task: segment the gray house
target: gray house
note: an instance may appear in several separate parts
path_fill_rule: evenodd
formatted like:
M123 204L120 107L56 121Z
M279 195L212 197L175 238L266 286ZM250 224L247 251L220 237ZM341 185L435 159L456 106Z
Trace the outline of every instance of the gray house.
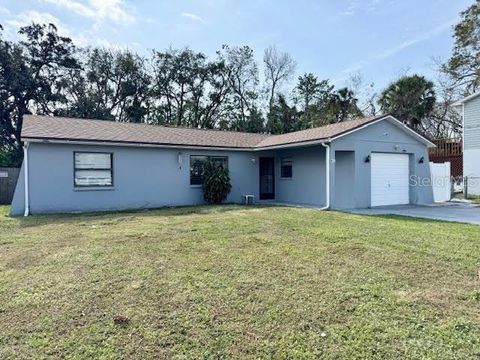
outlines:
M453 106L459 109L463 119L463 172L464 176L469 178L468 185L468 193L474 195L480 195L480 92L478 92L453 104Z
M256 202L270 202L311 205L320 207L341 209L362 208L386 205L431 203L433 199L431 186L427 147L434 146L430 141L412 130L396 119L389 115L361 119L275 136L214 130L203 130L122 123L94 120L33 116L25 116L22 133L25 155L11 210L13 215L149 208L203 203L202 188L203 165L208 158L223 164L229 168L232 187L228 202L239 203L244 195L253 195Z

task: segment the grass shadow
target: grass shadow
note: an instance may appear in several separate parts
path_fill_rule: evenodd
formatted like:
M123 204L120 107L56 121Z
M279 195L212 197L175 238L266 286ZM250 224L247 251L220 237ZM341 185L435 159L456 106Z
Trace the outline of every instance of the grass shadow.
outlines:
M198 205L166 207L147 209L136 209L112 211L102 211L75 213L58 213L31 215L27 217L19 216L12 217L7 214L3 215L6 219L18 221L21 226L28 227L40 226L45 224L66 223L70 223L78 221L99 220L106 218L110 220L127 216L160 217L199 215L203 215L236 211L243 210L249 210L272 207L282 207L278 205L266 204L245 205L231 204L223 204L219 205Z
M466 222L457 221L449 220L436 219L423 217L403 215L393 214L369 214L353 213L349 213L354 215L374 217L374 218L390 220L400 220L418 223L423 224L430 224L430 223L450 225L455 224L465 225L469 225L473 227L477 227L478 225Z

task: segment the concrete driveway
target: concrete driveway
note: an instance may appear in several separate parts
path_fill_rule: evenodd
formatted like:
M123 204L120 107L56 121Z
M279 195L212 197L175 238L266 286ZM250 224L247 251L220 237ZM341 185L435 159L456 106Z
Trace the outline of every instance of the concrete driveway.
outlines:
M476 205L460 203L444 203L425 206L413 205L379 207L368 209L353 210L352 213L371 215L397 215L413 217L430 219L446 221L467 223L480 225L480 206Z

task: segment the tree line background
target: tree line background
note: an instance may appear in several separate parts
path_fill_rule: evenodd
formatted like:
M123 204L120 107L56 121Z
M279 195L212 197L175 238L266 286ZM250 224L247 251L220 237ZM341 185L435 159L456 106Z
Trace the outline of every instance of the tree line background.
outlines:
M419 74L404 74L377 94L374 90L374 84L366 84L358 73L350 77L347 87L336 88L329 79L323 79L312 73L306 73L296 77L296 62L289 54L272 47L266 48L260 64L249 46L223 46L213 58L187 48L159 51L153 50L147 58L128 50L117 50L102 48L77 48L71 39L60 35L54 24L33 24L20 28L18 41L4 40L0 24L0 166L18 166L22 159L20 136L24 115L29 113L150 124L278 134L349 120L356 117L390 113L417 130L432 138L454 137L461 134L461 118L449 106L454 99L475 92L480 85L480 0L461 13L461 21L452 29L455 42L451 58L445 63L438 62L438 79L434 82Z

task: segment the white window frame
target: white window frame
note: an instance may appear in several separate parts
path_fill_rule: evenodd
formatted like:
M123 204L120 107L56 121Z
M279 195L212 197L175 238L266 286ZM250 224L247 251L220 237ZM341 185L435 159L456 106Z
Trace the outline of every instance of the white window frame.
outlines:
M114 185L113 162L113 153L109 152L103 152L81 151L73 151L73 183L75 188L112 188ZM76 158L77 154L98 154L109 155L110 159L110 168L76 168ZM111 180L110 184L77 184L77 177L76 175L77 171L86 171L84 170L91 171L109 171Z

